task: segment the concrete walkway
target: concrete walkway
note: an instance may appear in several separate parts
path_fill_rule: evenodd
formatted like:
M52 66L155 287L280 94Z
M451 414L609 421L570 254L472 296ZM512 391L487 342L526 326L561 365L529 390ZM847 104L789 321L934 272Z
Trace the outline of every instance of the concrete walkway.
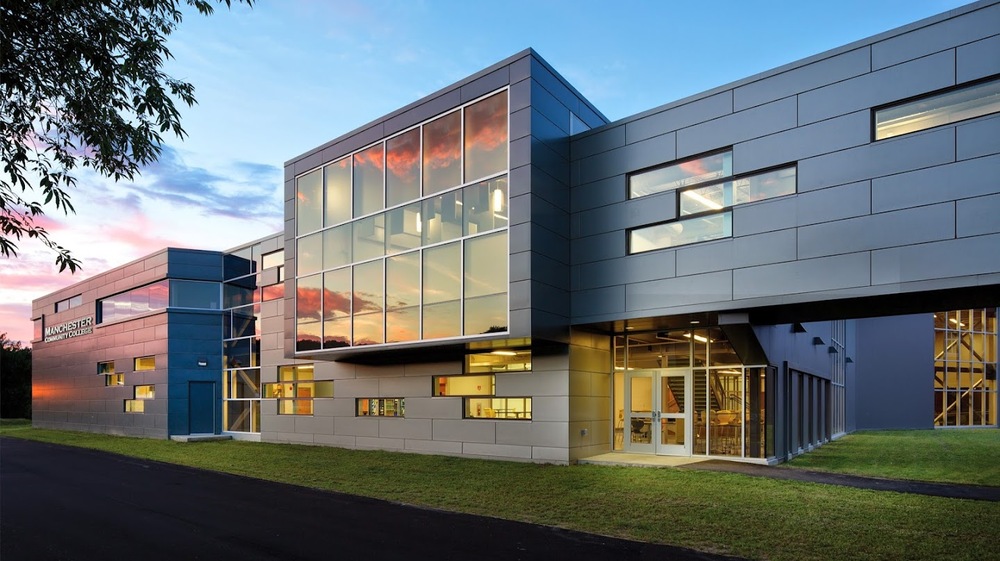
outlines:
M953 498L992 501L1000 501L1000 487L941 483L933 483L839 474L780 467L716 460L710 460L678 466L682 469L704 470L737 473L758 477L765 477L844 486L881 491L890 491Z

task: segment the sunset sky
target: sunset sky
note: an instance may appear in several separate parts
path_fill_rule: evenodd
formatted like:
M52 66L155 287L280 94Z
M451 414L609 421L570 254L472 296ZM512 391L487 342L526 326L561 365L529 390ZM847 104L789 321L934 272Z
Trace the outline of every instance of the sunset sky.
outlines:
M182 109L186 140L168 136L159 161L145 169L136 182L116 183L78 169L79 185L70 192L77 213L68 217L50 208L41 225L83 261L83 271L57 273L53 254L34 242L22 240L18 259L0 259L0 332L25 343L31 339L31 300L167 246L223 250L282 229L282 165L287 160L528 47L532 47L612 121L965 4L953 0L727 1L674 1L510 0L503 2L435 0L259 0L252 10L240 5L206 18L190 13L167 44L176 58L168 63L169 74L194 83L198 106Z

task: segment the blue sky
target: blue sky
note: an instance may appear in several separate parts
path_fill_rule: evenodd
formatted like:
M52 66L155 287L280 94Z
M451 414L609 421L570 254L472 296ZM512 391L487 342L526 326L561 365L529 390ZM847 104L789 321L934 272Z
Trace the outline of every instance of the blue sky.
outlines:
M615 120L966 4L948 0L732 1L676 1L512 0L501 2L434 0L259 0L253 9L238 5L206 18L191 12L168 42L175 58L166 65L169 74L194 83L198 105L181 110L187 139L167 138L162 158L133 183L116 183L81 172L79 185L72 193L78 215L67 217L52 212L45 224L56 239L83 260L83 272L57 274L51 253L25 240L20 259L0 261L0 330L15 340L30 340L30 300L167 246L224 249L281 230L282 165L287 160L531 46L610 119Z

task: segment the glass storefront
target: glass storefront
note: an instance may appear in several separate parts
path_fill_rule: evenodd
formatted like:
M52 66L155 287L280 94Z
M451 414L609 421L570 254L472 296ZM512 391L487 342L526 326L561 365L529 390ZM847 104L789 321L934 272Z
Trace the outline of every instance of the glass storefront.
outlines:
M720 328L621 334L615 337L613 389L614 451L675 455L695 455L764 458L773 447L773 429L768 429L767 392L770 369L765 365L743 365Z

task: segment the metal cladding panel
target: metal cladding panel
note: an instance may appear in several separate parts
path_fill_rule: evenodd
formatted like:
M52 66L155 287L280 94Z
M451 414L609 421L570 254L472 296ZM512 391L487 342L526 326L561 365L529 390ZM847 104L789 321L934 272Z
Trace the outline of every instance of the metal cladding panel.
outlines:
M625 247L625 237L622 232L618 231L583 238L576 238L571 241L571 265L594 262L618 257L622 257L626 254Z
M796 223L800 226L866 215L871 213L871 181L862 181L856 183L852 183L805 193L796 196Z
M798 229L798 254L801 259L923 243L955 238L955 205L951 202L940 204L890 212L802 227Z
M1000 193L987 196L958 201L956 211L956 236L960 238L1000 232Z
M674 277L676 266L676 250L661 250L579 265L575 267L574 287L583 289L645 281Z
M796 231L791 229L777 231L701 244L696 244L686 247L678 248L676 252L676 267L678 276L782 262L795 260L797 255L796 250Z
M947 51L840 82L801 94L799 98L799 124L806 124L914 96L950 86L955 83L955 57L953 51Z
M538 196L531 194L530 216L534 231L540 228L549 230L557 234L569 238L569 227L570 221L568 212L563 208L561 208Z
M870 111L865 110L805 126L799 127L734 145L733 150L733 174L740 174L841 150L869 143L871 139L871 118Z
M627 197L627 182L626 175L620 174L594 182L581 185L574 185L571 200L571 211L576 213L608 204L624 201Z
M616 230L621 230L676 218L676 193L671 191L636 199L628 200L618 203L580 212L573 214L573 236L588 236Z
M710 273L630 284L626 286L626 311L652 310L733 300L733 271L723 271Z
M525 108L512 112L509 117L509 139L512 141L530 136L532 132L532 110L529 108Z
M866 73L870 71L870 48L866 46L803 66L738 87L734 90L734 107L737 111L807 91Z
M566 157L562 155L548 143L541 141L536 137L532 137L531 148L531 159L532 165L550 177L559 184L559 189L564 192L564 207L568 212L569 206L569 191L568 186L570 182L569 163ZM542 184L543 188L547 185Z
M934 366L934 328L932 314L864 319L857 321L855 396L857 403L855 417L858 429L927 429L933 426Z
M800 193L816 189L880 177L948 163L954 161L955 133L951 126L943 129L896 138L842 151L806 159L799 162L797 171L798 189Z
M956 143L956 156L959 160L1000 153L1000 115L959 125L956 129L957 136Z
M957 49L956 76L958 83L984 78L996 74L1000 74L1000 34L995 36L962 46Z
M676 159L676 143L675 134L671 133L658 136L606 152L601 153L594 156L580 161L580 172L575 184L587 183L653 166Z
M798 202L795 197L786 197L765 201L755 204L735 207L733 211L733 235L738 237L791 228L796 225L796 217L795 210Z
M871 281L873 285L890 284L977 275L1000 275L1000 234L985 235L874 251L871 254ZM983 279L984 287L987 280Z
M556 153L563 162L561 165L565 170L560 169L558 172L552 174L558 177L566 176L568 182L568 167L566 164L570 157L570 143L567 133L561 129L539 111L531 109L531 134L546 147Z
M998 176L1000 172L1000 155L994 155L875 179L872 184L872 202L873 212L880 212L984 195L1000 191Z
M786 98L689 127L677 131L677 157L681 158L722 148L737 143L796 127L797 103L795 98Z
M510 83L510 75L509 66L504 66L496 70L462 86L460 90L461 98L461 103L465 103L503 87Z
M624 313L625 309L626 289L624 285L574 291L572 297L572 308L574 316L580 316Z
M869 255L867 252L804 260L733 270L733 295L734 299L760 298L823 291L831 291L843 289L868 286L871 277Z
M614 126L603 128L596 132L591 134L585 134L571 141L571 150L572 158L576 160L587 158L599 153L622 147L626 144L626 126Z
M534 252L551 260L560 263L568 265L570 261L570 251L571 243L569 238L539 225L533 228L530 235L532 240L530 249Z
M878 69L894 65L939 51L952 48L970 41L995 35L1000 27L1000 5L992 5L960 16L904 33L876 43L872 47L872 61L873 69Z
M733 93L731 89L723 92L637 119L626 124L626 143L633 143L704 122L733 113Z
M544 116L567 135L569 134L570 110L567 106L538 82L538 78L533 74L530 84L530 102L532 109Z
M537 275L531 280L531 306L533 311L540 311L557 316L561 316L567 318L567 326L570 313L570 294L565 283L555 286L548 284L543 280L539 280ZM568 272L565 276L568 278Z

